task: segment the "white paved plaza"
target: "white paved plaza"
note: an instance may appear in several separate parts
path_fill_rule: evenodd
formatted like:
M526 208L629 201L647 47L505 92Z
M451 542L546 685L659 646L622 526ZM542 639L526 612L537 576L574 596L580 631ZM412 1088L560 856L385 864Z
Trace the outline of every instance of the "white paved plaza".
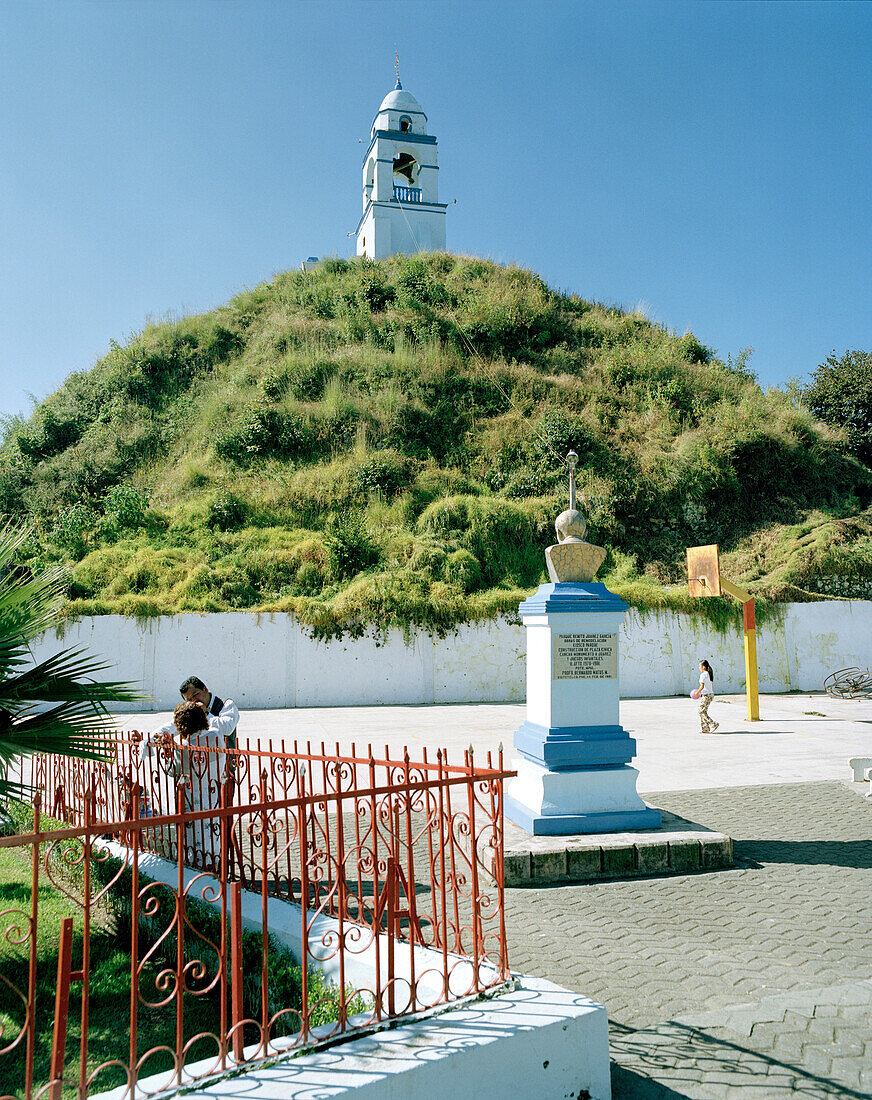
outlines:
M710 713L721 725L717 735L699 735L695 703L688 698L627 699L621 702L621 721L637 742L638 788L641 792L704 789L715 787L850 779L847 761L852 756L872 756L872 701L840 701L818 694L761 695L759 723L745 721L745 696L717 696ZM385 748L398 755L406 745L412 758L445 747L451 760L459 760L464 749L472 744L476 753L495 752L502 742L508 761L512 756L512 735L524 718L524 704L458 704L429 706L335 707L243 711L240 727L240 744L283 740L340 745L341 751ZM172 718L168 711L118 715L119 729L149 730Z

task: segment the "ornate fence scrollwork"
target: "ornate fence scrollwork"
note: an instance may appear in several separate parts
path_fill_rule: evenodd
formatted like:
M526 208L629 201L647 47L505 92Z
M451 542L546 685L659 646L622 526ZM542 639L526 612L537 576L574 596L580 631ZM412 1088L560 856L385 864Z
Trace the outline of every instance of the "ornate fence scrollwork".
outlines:
M127 732L106 740L101 764L54 757L33 759L27 780L37 789L32 832L0 839L0 846L29 850L32 873L32 912L13 907L0 914L0 935L29 955L28 980L0 977L21 1005L21 1023L14 1035L0 1031L0 1056L27 1048L27 1064L33 1067L39 884L58 890L74 918L77 940L70 950L82 967L68 965L55 1016L67 1012L81 1039L77 1052L65 1052L65 1034L56 1028L55 1070L48 1081L26 1075L16 1100L59 1100L61 1088L75 1086L81 1095L122 1084L129 1090L158 1091L315 1042L324 1043L359 1028L493 988L508 978L502 876L503 758L477 766L470 749L461 764L450 764L442 751L415 761L363 753L269 744L223 751L196 742L143 757L141 735ZM127 897L122 935L130 945L130 1018L118 1026L129 1037L126 1053L97 1064L89 1051L89 945L108 898ZM274 897L299 907L301 1004L279 1003L270 991L270 903ZM156 1014L169 1015L172 1039L148 1045ZM259 904L255 950L243 927L243 908ZM146 877L139 866L147 853L161 857L163 872ZM312 966L327 970L336 984L332 992L313 976ZM41 807L47 799L63 824L41 819ZM81 984L82 995L67 996L70 982ZM331 1020L325 1017L328 1000L336 1003Z

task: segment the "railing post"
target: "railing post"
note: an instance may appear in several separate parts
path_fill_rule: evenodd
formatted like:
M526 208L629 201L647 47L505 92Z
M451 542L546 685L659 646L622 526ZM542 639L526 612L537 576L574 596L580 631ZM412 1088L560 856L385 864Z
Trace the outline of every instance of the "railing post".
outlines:
M237 1063L242 1062L244 1057L244 1039L242 1022L244 1013L243 1004L243 977L242 912L242 887L239 881L230 884L230 929L231 951L231 1024L233 1056Z
M29 954L28 996L26 1005L25 1024L27 1035L25 1078L25 1100L31 1100L32 1096L36 1022L37 951L39 863L40 850L38 841L34 839L31 856L31 904ZM37 793L34 800L33 827L34 834L39 833L42 801L41 793Z
M509 974L506 927L505 920L504 850L504 781L502 774L504 770L503 747L501 742L499 748L498 765L500 776L496 782L496 787L499 803L498 812L494 819L498 821L499 827L494 864L499 902L500 938L500 976L502 980L508 980Z
M306 790L305 772L300 776L300 799L297 809L297 829L300 848L300 897L301 919L301 981L302 1009L301 1034L304 1041L308 1038L310 1010L308 997L309 937L308 909L309 905L309 889L306 832L308 825L308 813L305 800Z
M383 993L381 947L381 909L379 905L380 894L379 887L379 864L378 845L380 833L376 826L378 813L375 791L376 783L376 766L371 744L368 745L368 755L369 809L372 851L371 849L373 912L373 938L375 961L375 1004L376 1020L381 1021L383 1017Z
M337 799L336 806L336 857L337 879L338 916L339 974L338 988L339 1002L339 1031L344 1032L347 1026L347 1014L345 964L345 932L344 925L347 909L347 887L345 866L344 795L342 783L342 767L339 762L340 754L340 747L337 741L335 770Z
M140 910L139 887L139 857L141 838L141 832L131 831L127 842L131 855L131 920L130 1003L129 1066L129 1095L131 1099L135 1096L137 1072L139 980L139 914ZM133 823L140 821L140 787L135 782L132 786L132 796L129 820Z
M72 952L73 918L64 918L59 939L59 948L52 1048L50 1072L50 1100L61 1100L63 1081L68 1018L68 1005L72 970L71 965Z
M267 847L270 834L270 826L265 805L267 801L267 773L265 767L261 772L261 780L259 786L259 796L261 804L260 814L262 826L261 849L261 898L262 912L261 929L262 933L261 944L261 1008L262 1048L264 1056L268 1055L270 1022L269 1009L269 961L268 886L268 864Z
M176 896L177 894L176 929L176 990L175 1079L178 1086L182 1081L184 1034L184 1006L185 974L184 951L185 895L184 870L185 865L187 824L186 811L186 788L183 780L177 784L177 844L178 852Z
M392 1019L395 1015L396 1008L395 999L395 941L398 930L397 925L397 886L396 863L395 859L393 855L388 857L385 887L387 915L387 948L388 958L387 962L388 984L388 1013Z
M474 984L477 992L480 988L480 957L483 952L483 940L481 922L479 876L478 878L478 839L476 829L476 806L474 792L475 777L473 747L469 746L466 758L468 771L467 776L467 784L470 853L472 920Z
M87 1061L89 1033L90 957L91 901L92 890L91 881L93 838L91 828L96 818L96 790L95 769L92 773L92 784L86 789L83 808L85 831L82 841L83 849L82 867L83 871L83 912L82 969L72 976L82 981L82 994L79 1075L78 1093L80 1100L85 1100L86 1095Z
M443 995L446 1002L449 996L448 965L447 899L446 895L447 885L445 852L446 842L446 804L445 797L446 789L444 781L443 750L439 749L437 753L437 760L439 784L437 788L438 792L439 851L440 871L440 914L441 918L440 941L439 945L442 949L443 963Z

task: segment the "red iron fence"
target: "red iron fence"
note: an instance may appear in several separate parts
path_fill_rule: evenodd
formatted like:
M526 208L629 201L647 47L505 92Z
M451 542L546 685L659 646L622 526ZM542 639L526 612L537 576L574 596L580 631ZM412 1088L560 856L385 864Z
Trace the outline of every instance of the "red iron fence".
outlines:
M449 765L442 752L415 762L352 752L347 756L272 746L225 751L198 745L165 749L141 762L139 735L119 735L104 742L107 761L99 764L56 757L34 758L25 777L37 790L30 833L0 838L0 858L10 849L27 860L31 903L0 911L0 1100L64 1099L118 1089L117 1097L148 1095L288 1051L317 1044L498 986L508 979L502 876L503 759L478 767L468 751L461 765ZM125 1018L116 1020L115 1046L103 1054L91 1036L94 1003L100 996L92 964L95 936L107 933L130 950L124 982ZM300 962L296 1003L284 1003L271 985L277 967L278 935ZM60 892L69 911L48 954L40 920L45 886ZM48 1008L39 968L57 967L55 1001L49 1025L39 1025ZM21 1065L21 1079L10 1083L3 1063ZM42 804L56 820L45 827Z

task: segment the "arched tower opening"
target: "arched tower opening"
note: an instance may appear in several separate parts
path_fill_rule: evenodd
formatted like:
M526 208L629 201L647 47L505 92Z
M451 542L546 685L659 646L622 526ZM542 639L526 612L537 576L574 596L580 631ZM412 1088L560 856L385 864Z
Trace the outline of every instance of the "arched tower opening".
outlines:
M414 186L417 180L418 174L418 165L414 158L411 154L404 152L398 152L393 159L393 176L395 185Z

